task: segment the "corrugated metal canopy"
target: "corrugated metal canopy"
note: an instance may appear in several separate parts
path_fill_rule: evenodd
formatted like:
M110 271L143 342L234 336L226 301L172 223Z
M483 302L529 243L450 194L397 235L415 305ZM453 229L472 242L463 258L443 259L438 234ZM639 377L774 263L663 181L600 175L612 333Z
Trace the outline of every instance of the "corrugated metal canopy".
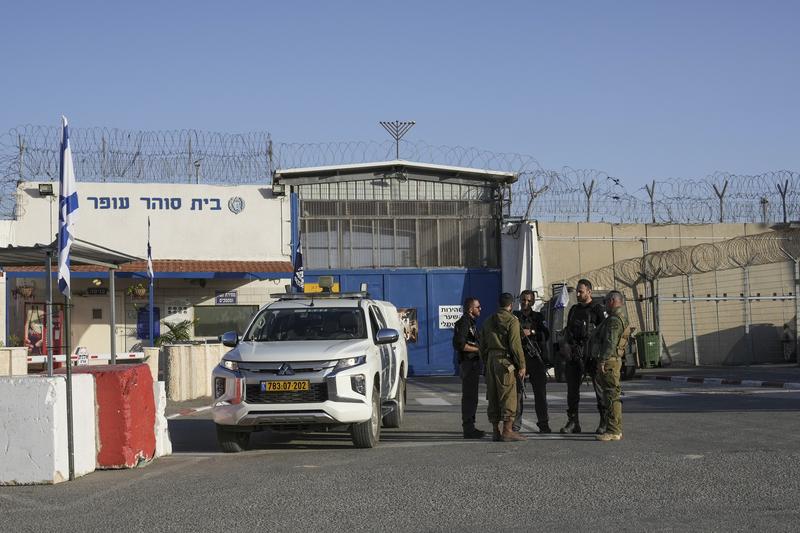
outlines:
M120 252L86 241L75 239L71 247L70 258L70 265L94 265L109 268L118 268L120 265L134 261L141 261L141 258ZM40 267L44 262L49 252L56 261L58 253L58 244L56 240L49 244L35 244L31 246L11 246L0 248L0 268L30 266Z
M402 160L391 160L389 161L323 166L288 169L278 169L275 173L276 181L289 180L311 176L315 177L343 175L355 173L399 170L406 169L422 172L446 174L467 179L505 183L512 183L516 181L519 175L509 172L417 162Z

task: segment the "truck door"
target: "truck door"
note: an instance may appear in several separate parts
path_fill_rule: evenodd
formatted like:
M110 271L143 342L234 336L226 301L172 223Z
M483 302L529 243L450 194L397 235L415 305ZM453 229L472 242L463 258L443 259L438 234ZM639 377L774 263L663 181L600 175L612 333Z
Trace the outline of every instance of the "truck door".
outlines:
M388 399L394 385L396 370L396 356L394 344L384 344L378 346L380 352L381 362L381 399ZM369 309L371 327L374 341L376 340L378 330L387 327L386 322L380 310L377 306L371 305Z

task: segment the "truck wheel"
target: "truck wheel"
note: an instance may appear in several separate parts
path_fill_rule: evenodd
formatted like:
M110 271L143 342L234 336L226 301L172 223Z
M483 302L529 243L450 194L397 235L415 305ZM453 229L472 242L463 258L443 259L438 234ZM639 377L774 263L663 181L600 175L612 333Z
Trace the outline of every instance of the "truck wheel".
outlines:
M383 419L383 426L389 428L399 428L401 425L403 420L406 403L406 379L401 376L399 379L396 397L395 398L396 408L385 416Z
M224 426L217 424L216 426L218 443L222 451L226 453L237 453L245 451L250 448L250 438L251 436L249 431L238 431L229 429L229 426Z
M354 446L358 448L372 448L378 444L380 436L381 420L380 392L377 383L372 392L371 418L363 422L353 424L351 428L351 435Z

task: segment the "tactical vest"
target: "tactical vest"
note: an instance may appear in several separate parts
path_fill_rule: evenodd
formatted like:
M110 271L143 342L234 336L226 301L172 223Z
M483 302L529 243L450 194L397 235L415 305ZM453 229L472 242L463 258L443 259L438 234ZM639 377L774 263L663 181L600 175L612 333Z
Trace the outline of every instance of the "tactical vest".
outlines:
M577 304L573 308L572 315L567 326L569 328L570 334L574 342L582 344L590 341L596 329L596 325L602 321L602 317L603 310L602 306L593 302L593 303L587 306L581 304Z
M625 327L616 347L616 353L617 357L622 358L624 357L631 334L632 329L630 325L626 325L624 321L620 317L615 317L620 319Z

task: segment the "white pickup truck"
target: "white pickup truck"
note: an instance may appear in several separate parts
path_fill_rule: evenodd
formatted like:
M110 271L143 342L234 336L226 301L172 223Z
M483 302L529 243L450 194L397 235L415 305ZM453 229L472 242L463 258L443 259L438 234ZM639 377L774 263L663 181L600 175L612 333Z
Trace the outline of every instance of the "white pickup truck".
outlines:
M212 373L213 397L212 410L221 449L229 453L248 449L252 432L264 429L300 431L325 428L349 430L355 447L372 448L379 442L381 426L398 427L402 424L406 403L406 383L408 372L407 350L396 308L391 303L369 299L366 293L273 294L279 300L260 308L241 339L233 331L222 336L223 345L232 347Z

